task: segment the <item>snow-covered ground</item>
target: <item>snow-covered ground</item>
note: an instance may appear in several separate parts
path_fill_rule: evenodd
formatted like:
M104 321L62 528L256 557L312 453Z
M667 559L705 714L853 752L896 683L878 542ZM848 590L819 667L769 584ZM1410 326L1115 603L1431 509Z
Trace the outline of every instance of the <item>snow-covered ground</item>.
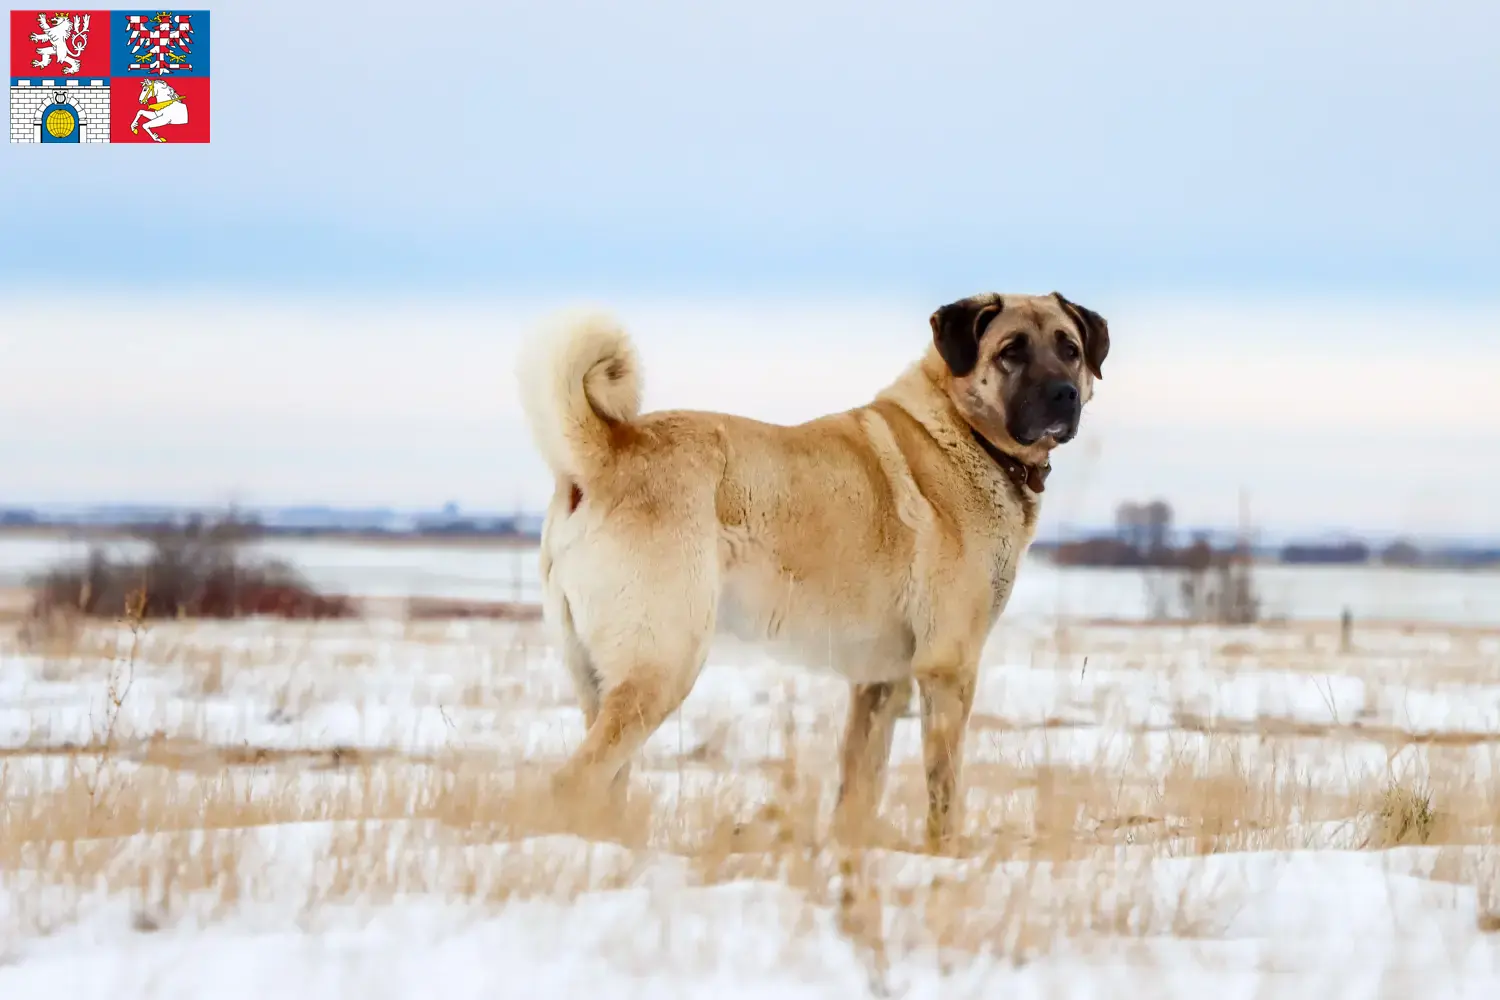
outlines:
M1070 624L1047 611L1048 596L1024 603L991 640L967 751L965 836L955 856L934 857L917 848L923 802L918 719L901 719L885 811L904 840L885 849L849 855L825 836L844 706L843 685L815 671L775 666L753 649L723 643L685 707L649 743L636 770L630 813L602 832L565 829L548 814L538 780L582 735L565 676L537 626L485 622L199 623L105 626L28 643L0 631L0 997L214 997L919 997L1500 997L1500 771L1500 631L1481 627L1359 624L1346 651L1332 625L1306 622L1245 629ZM353 571L359 559L337 548L318 572ZM466 553L484 587L505 577ZM398 566L409 548L376 550Z

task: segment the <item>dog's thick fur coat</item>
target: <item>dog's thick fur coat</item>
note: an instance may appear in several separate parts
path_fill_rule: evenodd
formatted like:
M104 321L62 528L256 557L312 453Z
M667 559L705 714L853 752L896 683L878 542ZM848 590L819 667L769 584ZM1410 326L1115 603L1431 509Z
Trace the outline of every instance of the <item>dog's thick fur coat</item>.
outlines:
M546 619L556 628L585 713L588 734L557 777L559 787L583 795L623 790L633 753L688 696L718 631L769 645L788 660L837 672L852 683L838 811L839 829L857 837L879 802L899 702L895 685L913 677L920 686L929 805L926 835L935 846L951 836L959 819L955 794L964 733L974 693L981 648L1008 599L1022 553L1035 535L1041 480L1052 447L1071 438L1108 349L1108 329L1101 317L1060 297L984 295L947 305L931 316L932 342L924 357L867 405L790 427L719 413L676 411L641 414L641 364L627 334L605 314L587 313L563 318L529 344L520 366L522 401L538 447L557 479L542 535L540 559Z

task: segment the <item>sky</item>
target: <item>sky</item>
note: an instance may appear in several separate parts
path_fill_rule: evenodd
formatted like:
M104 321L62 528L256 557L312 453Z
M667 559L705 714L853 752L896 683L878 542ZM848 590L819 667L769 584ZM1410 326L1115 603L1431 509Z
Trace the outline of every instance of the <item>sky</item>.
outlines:
M922 352L933 307L978 290L1062 292L1110 318L1114 346L1082 439L1059 458L1047 499L1052 519L1104 521L1118 500L1166 495L1185 519L1232 524L1245 488L1255 517L1273 526L1500 534L1500 406L1490 388L1500 375L1500 10L1489 0L1268 2L1233 9L1185 2L695 4L686 2L409 5L257 2L214 3L211 145L57 149L7 146L0 164L0 503L132 500L500 507L538 504L550 487L518 421L513 370L517 338L548 311L585 299L619 311L646 354L648 406L730 408L769 420L796 420L861 402Z

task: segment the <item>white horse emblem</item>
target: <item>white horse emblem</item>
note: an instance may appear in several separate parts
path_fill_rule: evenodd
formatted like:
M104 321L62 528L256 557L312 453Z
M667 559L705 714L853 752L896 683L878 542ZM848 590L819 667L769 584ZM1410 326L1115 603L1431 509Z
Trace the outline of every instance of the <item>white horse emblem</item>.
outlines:
M154 129L166 125L178 125L188 123L188 109L186 103L171 86L162 80L146 79L143 84L138 103L146 106L146 110L139 111L131 123L131 132L136 135L142 126L155 142L166 142L165 138L156 134Z
M65 13L55 14L50 24L46 13L39 13L37 20L42 32L30 34L30 40L34 42L51 43L36 47L39 58L32 61L32 67L42 68L48 66L55 56L65 75L77 74L81 67L80 58L87 44L91 15L78 15L76 22L73 16Z

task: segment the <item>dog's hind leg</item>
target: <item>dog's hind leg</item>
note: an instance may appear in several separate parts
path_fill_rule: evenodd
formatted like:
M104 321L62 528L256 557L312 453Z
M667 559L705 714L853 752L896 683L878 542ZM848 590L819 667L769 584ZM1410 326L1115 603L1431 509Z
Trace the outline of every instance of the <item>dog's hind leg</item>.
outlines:
M562 648L564 663L573 682L583 715L586 730L592 729L600 713L603 696L603 681L586 648L575 630L570 611L564 602L562 626ZM610 808L617 812L624 806L627 795L631 762L627 760L614 775L609 787Z
M599 817L601 808L608 810L608 819L619 819L626 803L631 758L683 702L701 666L701 661L663 669L644 663L602 692L598 710L580 746L554 777L553 790L561 809L586 821Z
M602 695L602 681L587 650L575 629L570 610L564 601L562 608L561 626L563 658L584 715L586 728L592 726L598 714Z
M633 756L689 694L706 659L713 633L717 600L717 551L707 546L684 545L681 535L633 540L630 556L612 558L604 553L589 567L588 584L569 597L576 626L575 676L583 676L586 715L589 711L587 686L597 680L597 707L581 744L555 777L555 787L560 799L591 806L622 773ZM588 601L588 613L580 613L580 600ZM649 576L639 570L642 564L654 568Z

